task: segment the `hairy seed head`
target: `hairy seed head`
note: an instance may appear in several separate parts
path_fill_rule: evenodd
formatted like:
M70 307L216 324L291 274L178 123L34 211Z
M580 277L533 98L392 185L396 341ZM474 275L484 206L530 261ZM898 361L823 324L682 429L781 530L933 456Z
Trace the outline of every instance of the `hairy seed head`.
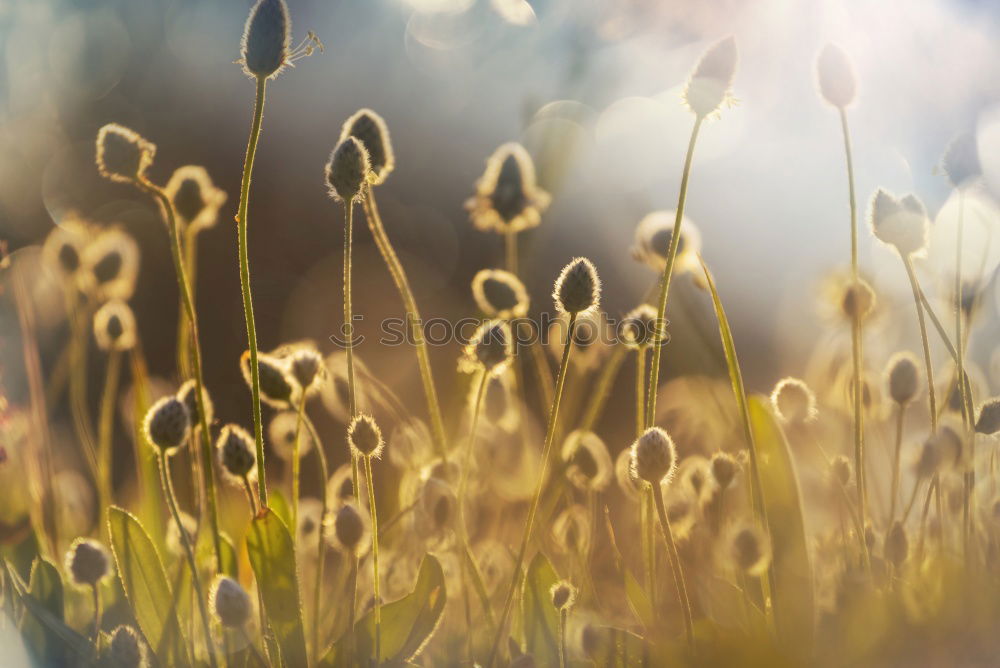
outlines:
M256 472L255 442L252 436L240 426L233 424L227 424L222 429L216 443L217 454L223 472L230 481L237 485L242 484L245 478L253 477Z
M294 391L287 361L265 353L258 353L258 361L260 398L266 403L276 408L287 408L290 404ZM252 386L252 380L250 366L250 351L245 351L241 357L241 370L248 388Z
M576 587L566 580L560 580L552 585L550 589L550 595L553 606L559 611L568 610L574 605L576 596Z
M332 516L333 531L327 532L335 548L359 558L365 554L370 544L369 533L368 514L364 512L353 502L346 502Z
M81 537L73 541L66 555L65 566L75 584L83 586L94 586L110 572L110 562L106 548L100 543L92 539Z
M710 461L710 468L713 476L720 489L726 490L739 472L740 467L736 459L726 452L719 451L714 454Z
M229 628L242 628L250 618L252 611L252 605L248 594L237 581L229 577L220 575L216 579L212 586L210 593L210 600L211 610L222 626Z
M146 650L145 644L141 640L138 633L133 627L126 625L121 625L112 630L108 650L108 661L111 668L141 668L147 665Z
M911 194L899 199L879 187L873 196L870 207L869 222L873 235L880 241L897 250L904 259L915 255L920 256L926 251L929 223L925 208L918 198Z
M575 430L566 437L561 450L561 458L567 465L566 476L580 491L602 492L610 483L613 475L611 458L606 444L595 432L582 430Z
M307 396L314 394L326 379L326 368L321 354L313 348L302 346L292 352L287 359L290 370L290 376L298 386L301 393Z
M227 200L227 194L214 185L205 167L194 165L186 165L175 170L164 189L165 193L172 203L180 221L188 230L198 232L214 226L218 219L219 211Z
M96 162L100 174L110 180L123 183L132 183L145 178L145 172L152 163L156 152L156 146L132 130L116 123L109 123L100 128L96 141Z
M330 194L335 200L350 203L361 198L364 187L368 181L371 170L369 154L365 146L356 137L348 136L335 147L325 168L325 175Z
M184 444L190 433L191 426L189 414L186 405L174 396L160 398L148 411L144 423L144 431L149 442L160 450L163 454L168 455Z
M986 401L979 407L977 419L975 425L975 431L980 434L989 435L993 435L1000 431L1000 397L994 397Z
M348 442L358 455L373 458L379 458L384 445L382 434L380 429L372 415L360 414L353 418L348 428Z
M493 376L498 376L504 372L513 358L512 333L508 321L496 319L488 321L479 326L464 350L464 365L476 369L480 369Z
M476 185L476 194L465 203L473 223L480 230L501 233L517 233L540 225L541 214L547 207L551 199L549 194L537 186L533 160L524 147L516 143L508 143L499 147L488 159L486 169Z
M186 406L192 425L192 429L199 426L199 409L196 397L196 392L197 384L194 379L190 379L182 384L175 396ZM206 387L202 387L202 407L206 413L205 418L206 423L210 425L214 419L214 405Z
M620 338L629 348L641 349L654 342L657 336L657 310L649 304L642 304L626 314L621 323ZM660 335L661 341L665 336L664 330ZM665 330L665 323L663 323L663 329Z
M906 405L914 399L919 391L922 377L918 360L913 354L907 351L902 351L894 354L887 364L886 373L888 393L892 400L901 406Z
M251 10L245 26L241 44L243 69L251 78L264 79L276 76L290 59L291 23L285 0L259 0Z
M597 309L600 301L601 283L595 267L589 259L578 257L565 266L556 280L553 295L557 309L560 313L577 314L584 314Z
M677 467L677 455L675 445L666 431L658 427L650 427L633 443L631 451L631 466L635 476L640 479L653 484L660 484L663 480L671 478Z
M728 98L737 65L738 55L735 38L729 37L714 44L702 56L688 80L683 95L686 104L699 118L703 118L718 110Z
M873 312L876 300L874 291L864 279L859 278L857 282L851 281L844 288L840 305L842 313L850 320L857 319L864 320Z
M370 109L365 108L358 111L346 120L343 126L340 138L341 143L348 137L353 137L360 141L368 153L370 164L369 180L372 185L378 185L384 182L395 166L395 159L387 124L381 116Z

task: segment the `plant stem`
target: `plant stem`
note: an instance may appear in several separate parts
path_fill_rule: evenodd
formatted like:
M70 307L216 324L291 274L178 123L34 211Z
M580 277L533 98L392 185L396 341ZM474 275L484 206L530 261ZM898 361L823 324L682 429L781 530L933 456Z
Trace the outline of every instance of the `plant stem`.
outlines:
M518 275L518 233L508 227L504 232L505 246L505 260L506 270L514 275Z
M568 664L567 645L566 638L567 614L567 610L564 608L559 611L559 662L560 668L566 668Z
M251 511L251 519L255 518L258 512L256 502L248 476L244 475L242 479L245 491Z
M215 668L216 664L215 650L211 635L211 629L199 573L193 549L187 531L182 522L173 487L166 457L161 451L158 456L161 483L168 506L174 521L177 525L179 534L191 572L192 584L198 603L206 646L211 666Z
M664 505L661 485L651 485L653 498L659 519L660 528L667 546L669 559L683 615L686 635L689 644L693 647L694 643L693 623L691 609L684 577L683 570Z
M101 601L99 589L99 583L95 583L91 585L93 606L94 610L93 625L93 636L95 649L99 647L100 633L101 609Z
M654 421L659 377L659 372L663 338L664 320L673 270L681 236L681 229L694 150L703 117L698 115L692 128L684 164L674 226L671 236L666 262L660 282L660 292L658 301L657 320L652 342L653 354L646 399L647 403L644 425L647 429L652 426Z
M353 200L344 202L345 218L345 228L343 258L343 295L344 323L343 330L346 336L345 347L348 384L349 412L349 424L357 414L357 401L353 346L354 337L353 322L352 291ZM358 461L353 449L349 449L352 466L352 478L353 494L357 498L360 490L359 479Z
M104 388L102 396L99 420L98 455L100 478L98 484L99 508L108 508L112 502L112 484L113 478L112 443L114 427L115 402L117 397L120 377L121 357L121 352L117 350L110 350L108 356Z
M292 519L291 523L293 532L298 531L300 484L300 465L301 435L306 399L305 392L302 393L296 413L296 425L292 456Z
M381 608L379 575L378 526L376 503L374 491L371 458L370 456L363 456L368 490L372 532L373 580L374 608L375 634L375 665L379 665L381 661Z
M603 367L595 388L591 394L580 424L580 429L590 431L599 419L607 402L608 396L620 369L628 353L628 349L624 345L618 344L614 348L611 356Z
M636 412L636 425L635 438L639 438L642 434L644 430L644 419L645 387L646 347L642 346L636 352L636 369L635 390Z
M498 623L486 668L492 668L496 660L499 647L507 620L510 613L514 596L521 573L526 552L538 507L549 464L561 399L567 374L570 352L573 342L573 334L577 319L577 313L571 313L569 319L566 336L563 348L554 397L549 416L546 436L542 454L541 465L535 490L526 521L501 616Z
M899 484L900 464L900 460L903 428L906 405L900 403L897 407L896 434L891 483L890 509L888 521L888 525L891 526L895 516Z
M192 377L193 373L190 354L190 329L184 312L183 301L180 305L181 316L178 320L177 345L177 363L181 381L186 380ZM191 286L192 298L196 299L197 271L196 259L197 255L197 232L189 227L184 230L183 254L185 266Z
M862 370L863 366L862 347L862 331L861 320L858 314L852 314L852 356L855 468L856 484L859 502L858 511L863 523L866 518L867 489L865 482L864 437L862 402ZM847 118L844 107L838 108L845 151L849 193L851 246L851 264L852 286L856 289L859 284L858 235L857 210L853 158Z
M327 480L329 476L326 455L317 430L307 414L303 413L303 420L309 431L319 460L321 481L320 492L321 499L320 532L317 549L316 578L314 594L313 646L317 658L321 650L319 642L320 613L322 597L322 589L326 544L323 534L327 514L329 509L328 490Z
M927 334L923 307L920 296L921 291L910 259L904 257L903 261L913 294L921 337L928 388L928 398L932 433L937 433L937 405L934 385L933 366Z
M267 508L268 502L266 480L260 397L260 387L257 339L251 292L247 240L248 215L248 201L251 176L260 133L265 96L266 78L258 77L256 83L256 93L252 124L243 170L237 219L239 260L242 297L250 356L250 366L252 401L252 411L256 448L258 476L258 489L261 505Z
M463 575L462 580L463 592L466 608L467 634L469 638L470 650L469 654L471 660L471 640L473 632L469 602L468 581L473 574L468 572L474 566L468 563L471 558L465 512L465 499L467 491L470 471L472 464L475 441L482 401L491 375L484 369L480 375L472 416L469 434L466 445L457 499L458 511L459 535L463 554L459 555ZM491 618L491 613L488 607L483 611Z
M427 347L423 334L423 324L404 269L394 250L385 230L377 206L373 189L368 188L363 203L367 220L377 246L387 266L407 312L408 324L415 344L422 383L426 399L436 446L442 459L447 460L447 441L440 407L431 369Z
M205 395L198 320L181 254L179 232L172 204L162 189L147 181L137 181L138 186L153 196L160 204L166 219L171 245L172 256L179 290L183 300L186 314L191 326L193 365L195 382L196 402L200 431L202 460L201 464L210 520L217 570L221 572L222 568L221 555L221 541L219 532L217 503L213 472L213 462L211 438L207 420L207 414L204 403Z
M354 628L355 624L357 603L357 585L359 565L359 559L356 555L352 554L351 559L350 585L351 599L349 612L347 632L348 640L347 666L354 666L355 640Z

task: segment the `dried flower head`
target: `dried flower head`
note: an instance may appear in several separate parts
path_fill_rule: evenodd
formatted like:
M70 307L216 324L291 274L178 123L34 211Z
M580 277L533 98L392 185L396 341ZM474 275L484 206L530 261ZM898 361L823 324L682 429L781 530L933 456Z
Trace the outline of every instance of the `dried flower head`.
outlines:
M73 581L76 585L95 587L110 571L110 561L106 548L100 543L92 539L81 537L74 540L66 554L65 566Z
M883 243L896 249L903 258L922 255L926 251L929 223L928 217L922 203L912 194L899 199L880 187L872 197L870 208L869 220L873 235Z
M913 354L907 351L902 351L894 354L888 361L886 369L886 383L889 396L899 405L906 405L914 399L919 391L922 377L918 360Z
M479 326L468 343L464 348L462 362L464 369L481 370L493 376L497 376L503 373L509 365L513 357L513 338L509 323L504 320L489 320Z
M677 456L676 449L672 440L665 430L659 427L650 427L633 444L631 450L631 466L635 476L640 479L654 484L658 484L665 479L671 478L677 467Z
M43 262L60 276L70 280L75 279L82 264L82 258L85 248L93 236L93 230L91 225L75 215L69 215L54 226L47 236L42 249Z
M258 353L259 385L261 400L273 407L280 409L290 407L294 392L290 375L290 370L286 360L264 353ZM252 382L250 366L250 352L245 350L240 361L242 374L248 387L252 387Z
M81 258L80 280L81 288L101 301L109 299L129 299L134 292L139 268L139 247L132 237L117 227L111 227L100 232L84 249Z
M144 431L148 441L166 455L170 454L185 443L190 433L191 424L189 414L185 405L173 395L159 399L148 411L144 421Z
M227 424L222 429L216 443L217 454L223 474L234 484L241 485L245 479L254 477L256 473L256 466L255 443L253 437L240 426L233 424Z
M566 466L566 476L579 490L601 492L610 484L612 476L612 464L607 446L597 434L591 431L575 430L566 437L561 450L561 457Z
M199 428L199 417L198 406L195 393L197 384L193 378L184 382L178 390L175 396L185 405L192 423L192 429ZM202 406L206 414L205 417L206 424L211 424L214 419L214 405L206 387L202 387Z
M840 109L846 108L852 103L856 95L856 80L852 65L845 52L838 46L834 44L827 44L820 53L817 60L817 69L818 81L821 95L828 103Z
M626 314L621 323L620 334L620 339L628 348L639 349L644 348L649 345L655 340L657 332L657 310L649 304L642 304ZM664 331L660 333L661 340L666 337L665 324L663 323Z
M477 272L472 281L472 292L477 305L487 316L494 318L510 319L524 317L528 311L529 299L527 292L523 284L517 276L504 270L496 269L485 269Z
M595 310L599 307L601 288L601 283L593 263L587 258L577 257L565 266L556 280L553 295L557 309L560 313L577 314L584 314Z
M477 229L499 233L518 232L538 226L541 220L541 213L547 208L550 201L550 195L537 186L533 161L522 145L515 143L508 143L499 147L488 159L486 170L476 185L476 193L465 204L470 213L470 218Z
M220 575L215 580L210 591L210 606L214 615L223 626L229 628L242 628L250 618L252 611L252 607L249 595L237 581L229 577Z
M335 147L325 168L325 176L330 195L336 200L348 203L362 199L364 186L368 183L371 170L370 158L366 147L356 138L352 136L347 136Z
M727 453L721 451L715 453L710 460L710 469L713 477L719 488L724 490L728 488L740 470L740 466L734 457Z
M550 590L550 595L553 606L560 611L568 610L574 605L576 597L576 587L566 580L561 580L553 584Z
M126 351L132 349L136 343L136 325L133 313L129 306L124 302L119 300L112 300L105 303L95 312L93 324L95 338L99 349L106 351Z
M369 180L372 185L378 185L384 182L395 166L395 160L387 125L383 118L371 109L362 108L346 120L341 131L340 142L349 137L353 137L360 141L368 153L370 164Z
M771 555L768 539L759 529L750 525L737 528L733 533L731 541L731 558L735 567L749 575L758 576L763 574L770 564Z
M286 358L290 373L289 377L296 383L299 395L308 397L314 395L320 388L327 378L327 370L322 356L316 349L305 346L299 346Z
M384 443L380 428L372 415L360 414L353 418L348 428L348 440L351 447L358 455L371 458L380 458Z
M219 211L227 199L227 194L214 185L206 169L202 166L186 165L175 170L164 189L166 195L172 203L179 220L184 227L194 233L213 227L217 223Z
M111 668L142 668L147 665L146 647L133 627L126 625L120 625L111 632L107 653L107 660Z
M675 226L676 211L658 210L645 215L636 227L631 252L633 259L646 265L658 273L663 271L667 260ZM681 273L700 269L698 255L701 249L701 237L695 224L685 216L682 220L674 267L674 272Z
M953 139L946 149L942 158L941 166L953 186L960 187L966 185L982 175L982 169L977 146L976 137L973 133L963 133Z
M299 422L297 412L288 410L275 414L268 425L267 433L269 442L275 454L284 461L291 461L296 437L298 433L300 456L304 456L312 450L314 444L310 432L305 428L299 429Z
M980 434L989 435L993 435L1000 431L1000 397L994 397L985 401L979 408L975 425L975 431Z
M328 537L335 548L359 558L366 553L370 544L370 531L368 513L364 512L354 503L344 503L339 509L332 514L332 531L327 532Z
M100 128L96 140L96 164L101 175L110 180L122 183L131 183L145 179L146 171L153 161L156 150L156 146L132 130L116 123L109 123Z
M886 535L884 546L884 557L897 568L901 566L905 561L908 555L909 545L905 526L898 520L894 521Z
M704 118L717 111L728 100L738 60L738 55L735 38L728 37L712 45L703 55L688 79L683 95L685 103L699 118Z
M789 377L781 380L776 385L771 395L772 405L779 419L789 424L799 424L810 422L815 419L817 412L815 395L805 382L796 378Z

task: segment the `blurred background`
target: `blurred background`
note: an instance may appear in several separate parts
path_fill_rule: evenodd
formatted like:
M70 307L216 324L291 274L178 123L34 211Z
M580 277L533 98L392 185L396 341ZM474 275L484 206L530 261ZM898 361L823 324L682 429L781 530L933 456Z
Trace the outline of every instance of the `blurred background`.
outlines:
M326 196L322 168L347 116L369 106L387 118L398 167L378 193L386 224L408 271L424 316L456 319L476 312L468 282L479 268L502 265L502 238L474 230L463 207L492 150L505 141L522 141L537 161L540 183L554 198L541 226L522 236L522 275L533 296L532 313L548 310L552 279L573 255L591 256L605 280L604 308L615 318L635 307L656 277L629 256L635 226L648 211L675 207L680 171L693 118L679 99L687 75L707 45L734 34L742 57L733 92L738 102L704 128L695 158L687 212L702 233L704 253L729 312L750 391L767 391L783 375L799 374L829 329L818 303L823 277L849 261L849 219L843 149L837 114L816 95L814 57L826 41L837 41L853 57L860 83L859 101L850 109L861 216L876 185L919 194L935 219L935 238L953 239L954 196L938 165L947 143L958 133L976 131L988 185L1000 181L1000 4L986 0L911 0L904 4L865 0L688 0L289 0L295 42L313 29L327 50L301 61L270 84L250 204L250 256L258 334L263 350L308 336L332 351L328 338L340 325L342 209ZM246 344L237 266L234 214L255 89L235 61L249 0L0 0L0 236L15 250L38 243L71 210L104 224L120 223L140 242L142 254L139 284L132 303L153 374L173 376L177 300L166 235L155 209L132 189L101 180L92 161L96 129L110 121L130 126L159 146L151 177L162 185L181 164L203 165L229 197L216 227L201 236L198 291L207 381L221 420L248 423L248 394L236 364ZM355 310L364 313L362 359L422 417L422 401L412 349L376 349L379 319L403 312L359 211L357 220ZM708 297L685 276L673 292L666 374L724 374ZM901 264L862 229L862 264L882 298L912 319L912 306ZM980 225L967 227L971 267L989 279L1000 260L1000 248L990 234L996 208L988 189L976 195ZM9 307L2 313L4 383L13 401L24 395L15 317ZM971 355L988 368L997 320L990 280ZM457 345L432 351L439 386L452 405L461 400L454 378ZM920 268L929 290L945 295L949 254L943 241ZM918 350L915 328L906 327L873 344L873 367L899 346ZM65 333L57 307L42 323L42 357L49 360L63 345ZM632 382L620 380L623 405Z

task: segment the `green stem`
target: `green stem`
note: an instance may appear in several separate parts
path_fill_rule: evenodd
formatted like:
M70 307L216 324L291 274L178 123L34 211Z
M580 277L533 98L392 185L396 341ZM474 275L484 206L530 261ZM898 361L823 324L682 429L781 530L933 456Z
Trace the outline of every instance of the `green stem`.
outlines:
M261 506L268 506L260 398L260 387L257 338L250 283L247 236L248 218L248 201L251 176L261 127L265 96L266 77L257 77L255 104L251 129L243 170L237 219L239 260L242 297L246 324L249 351L252 399L252 411L256 447L258 476L258 489Z
M642 346L637 350L636 357L635 402L636 400L636 425L635 438L641 436L644 430L644 417L645 385L644 385L646 361L646 347Z
M98 453L100 480L98 485L99 507L103 509L109 507L112 502L113 469L112 446L114 427L114 415L120 377L121 357L121 352L117 350L110 350L108 357L104 389L101 402L99 421Z
M501 616L498 623L486 668L492 668L496 660L506 623L510 613L514 596L521 573L528 544L532 530L548 468L556 426L558 419L560 403L564 388L577 317L576 312L570 315L559 368L557 382L549 417L546 436L542 454L541 465L536 484L535 490L526 521Z
M190 329L184 312L183 301L180 305L181 316L178 320L177 345L177 364L181 380L186 380L192 377L193 371L191 367L190 340ZM189 227L184 230L183 254L184 263L188 273L188 277L191 284L192 298L196 299L197 271L197 232Z
M663 500L663 493L661 485L652 485L652 495L659 519L660 528L668 550L668 556L678 594L679 602L683 615L686 635L689 645L694 645L693 621L690 603L684 578L683 569L666 512Z
M962 410L964 433L963 438L969 444L971 469L963 475L963 546L967 559L970 554L970 540L972 533L972 510L971 503L975 477L975 439L971 429L975 418L967 408L971 405L966 396L966 385L960 381L964 376L965 338L963 334L962 277L962 254L964 225L964 198L961 190L959 190L959 207L956 236L955 307L955 330L957 353L956 367L962 401Z
M291 511L292 515L291 527L293 532L298 530L300 486L300 460L301 434L303 421L303 417L306 401L305 393L303 392L296 413L296 423L295 438L293 446L292 459L292 507Z
M323 529L329 509L328 488L327 482L329 477L327 460L324 448L318 432L307 414L303 413L303 420L309 430L320 465L320 494L321 498L320 533L317 549L316 580L314 591L313 648L317 658L320 653L319 632L321 613L322 590L326 543L323 536Z
M928 398L932 433L937 433L937 405L934 385L933 366L927 333L923 307L921 301L921 291L910 259L904 257L903 261L913 294L921 337L928 388Z
M374 655L376 667L381 663L381 612L379 562L378 539L378 525L376 505L374 490L371 460L371 456L364 456L364 462L370 509L372 537L373 579L375 638Z
M888 526L891 526L895 516L899 484L900 468L900 460L904 419L906 404L899 404L897 408L896 433L891 484L890 510L888 521Z
M92 598L94 611L93 622L93 636L95 649L99 649L100 633L101 611L101 601L98 582L91 585L92 591Z
M207 413L204 403L205 395L198 319L181 254L179 232L172 204L162 189L147 181L137 181L138 186L153 196L160 204L166 219L171 245L171 250L179 291L182 297L186 314L191 326L193 367L195 383L196 401L200 431L203 481L206 493L217 571L222 572L222 555L218 519L217 501L213 473L213 462L211 438L207 420Z
M387 266L407 312L408 324L414 340L420 373L426 399L436 446L442 459L447 460L447 441L440 407L431 369L427 347L423 334L423 324L405 271L388 238L377 207L373 189L368 188L363 203L369 226L379 250Z
M353 234L353 199L344 203L345 217L345 228L343 258L343 291L344 325L343 330L346 336L345 347L348 383L349 411L349 423L357 416L357 399L353 344L354 338L352 296L352 256ZM352 479L353 493L356 498L360 492L358 462L352 448L350 452L352 463Z
M644 425L647 429L654 424L660 364L663 345L664 321L673 270L681 236L682 223L694 150L703 117L698 115L693 126L684 163L674 227L672 232L666 261L660 283L656 326L651 344L653 351L646 401L647 405Z
M200 577L193 549L187 531L182 522L173 487L166 456L162 453L158 453L158 459L162 489L172 516L177 525L178 531L191 574L193 588L197 599L210 663L213 668L217 665L208 614Z
M566 668L568 664L567 646L566 637L567 615L567 610L564 608L559 611L559 662L560 668Z

